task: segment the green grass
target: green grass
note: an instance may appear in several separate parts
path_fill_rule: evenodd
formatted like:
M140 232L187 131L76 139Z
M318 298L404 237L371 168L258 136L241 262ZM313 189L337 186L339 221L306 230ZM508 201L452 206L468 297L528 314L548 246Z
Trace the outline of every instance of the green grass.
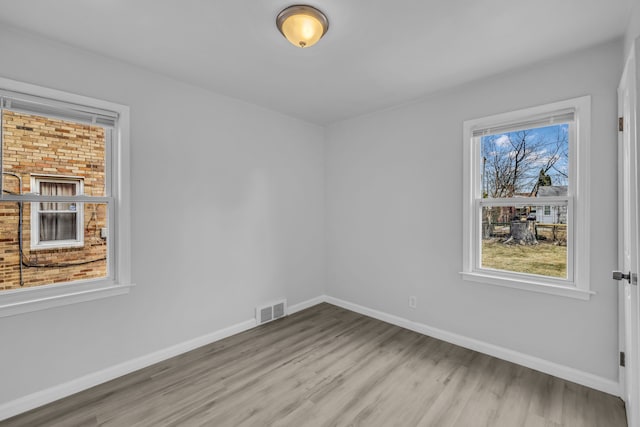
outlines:
M566 246L553 245L552 243L540 243L537 245L508 245L495 241L482 241L482 267L524 273L566 278L567 249Z

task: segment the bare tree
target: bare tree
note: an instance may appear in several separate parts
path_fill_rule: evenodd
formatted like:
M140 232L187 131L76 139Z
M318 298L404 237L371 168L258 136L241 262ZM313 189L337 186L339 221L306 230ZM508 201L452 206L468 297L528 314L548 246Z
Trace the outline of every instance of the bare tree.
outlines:
M483 190L485 197L498 198L512 197L518 195L536 196L540 182L539 178L541 173L550 176L552 181L557 185L566 184L568 176L568 130L566 125L553 126L553 131L541 132L537 129L529 129L482 137L483 175Z
M556 125L544 128L522 130L485 136L481 140L482 169L483 173L482 186L483 197L496 198L510 198L516 196L524 196L533 197L537 195L539 187L543 185L566 185L568 177L568 125ZM509 222L519 213L516 207L495 206L483 208L483 237L487 238L492 235L494 224ZM536 241L533 233L531 240Z

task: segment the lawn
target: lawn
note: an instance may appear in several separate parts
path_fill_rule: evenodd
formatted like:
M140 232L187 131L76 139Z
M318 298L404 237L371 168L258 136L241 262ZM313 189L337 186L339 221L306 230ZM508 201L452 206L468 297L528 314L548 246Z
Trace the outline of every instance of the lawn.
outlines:
M551 243L540 243L536 245L506 245L498 241L484 240L482 244L482 267L525 273L535 274L556 277L566 278L567 249L566 246L555 245Z

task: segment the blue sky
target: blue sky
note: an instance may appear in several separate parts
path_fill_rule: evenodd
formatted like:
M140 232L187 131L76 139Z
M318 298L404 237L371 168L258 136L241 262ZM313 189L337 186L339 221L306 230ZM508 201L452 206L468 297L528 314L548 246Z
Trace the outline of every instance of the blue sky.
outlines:
M516 183L516 192L528 192L532 190L536 182L541 169L548 169L547 174L551 177L552 185L567 185L568 167L568 132L569 128L568 124L554 125L483 136L481 140L481 163L485 157L487 164L482 166L486 173L486 182L483 177L483 189L491 189L495 182L508 181L510 175L515 169L515 159L518 158L518 169ZM550 163L554 165L549 168Z

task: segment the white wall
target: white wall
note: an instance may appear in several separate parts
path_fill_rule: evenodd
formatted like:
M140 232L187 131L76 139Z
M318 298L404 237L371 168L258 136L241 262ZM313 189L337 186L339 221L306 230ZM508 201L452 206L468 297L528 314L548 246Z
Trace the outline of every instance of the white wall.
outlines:
M590 373L617 382L617 285L609 277L617 262L616 188L617 177L616 89L621 73L622 40L434 94L411 104L332 125L327 131L327 290L329 295L377 310ZM464 281L460 278L462 250L462 122L466 120L583 95L592 95L592 111L591 266L592 289L598 293L589 301L585 301ZM417 295L417 310L408 309L408 295Z
M137 286L128 295L0 319L0 404L252 318L255 305L271 299L285 296L292 305L324 293L324 129L254 106L227 98L130 66L6 28L0 28L0 76L120 103L131 106L132 186L132 277Z

